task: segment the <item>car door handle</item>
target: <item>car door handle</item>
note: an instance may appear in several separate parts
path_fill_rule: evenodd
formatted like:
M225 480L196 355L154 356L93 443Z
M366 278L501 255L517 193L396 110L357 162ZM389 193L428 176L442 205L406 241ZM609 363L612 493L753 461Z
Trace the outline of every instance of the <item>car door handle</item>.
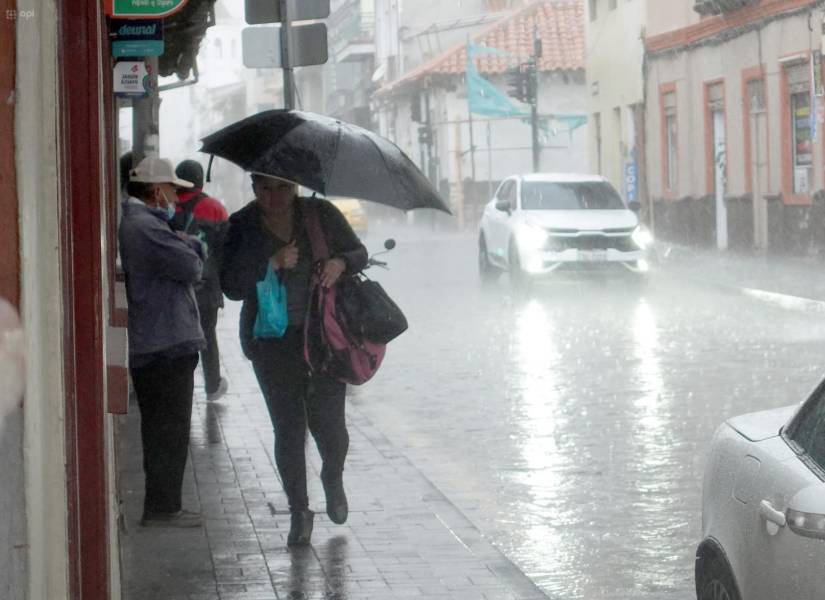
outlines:
M769 500L762 500L760 504L760 514L763 519L779 527L785 527L787 520L784 513L775 509Z

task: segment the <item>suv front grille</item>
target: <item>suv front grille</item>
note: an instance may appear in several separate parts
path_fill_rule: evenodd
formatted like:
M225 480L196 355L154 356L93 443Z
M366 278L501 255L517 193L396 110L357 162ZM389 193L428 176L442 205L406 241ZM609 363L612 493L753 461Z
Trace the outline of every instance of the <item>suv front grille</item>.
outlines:
M639 250L638 246L634 243L631 236L609 236L597 234L593 235L569 236L550 236L544 247L545 251L562 251L570 248L574 248L580 250L601 250L614 249L623 252L630 252Z

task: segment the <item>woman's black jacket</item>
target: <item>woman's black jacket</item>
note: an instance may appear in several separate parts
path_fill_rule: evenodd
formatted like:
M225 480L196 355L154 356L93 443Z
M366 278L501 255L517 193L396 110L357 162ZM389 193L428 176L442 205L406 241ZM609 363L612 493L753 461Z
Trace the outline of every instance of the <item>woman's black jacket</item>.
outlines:
M229 299L243 301L240 322L240 336L244 354L251 360L255 344L252 333L257 313L257 292L256 283L265 277L270 257L277 253L287 243L268 231L263 224L261 209L256 201L252 201L243 208L230 216L228 230L222 252L221 285L223 292ZM328 201L312 198L296 198L294 236L299 250L299 262L295 269L281 272L287 292L290 326L301 326L309 298L309 283L313 263L311 247L304 223L303 216L307 210L317 210L331 258L341 258L346 264L346 273L354 274L366 267L368 258L366 249L338 209Z

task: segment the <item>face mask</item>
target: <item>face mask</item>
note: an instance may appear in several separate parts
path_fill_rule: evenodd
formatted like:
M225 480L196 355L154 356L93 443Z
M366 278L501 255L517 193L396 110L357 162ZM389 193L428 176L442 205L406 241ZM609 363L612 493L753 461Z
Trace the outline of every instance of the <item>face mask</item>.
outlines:
M157 207L162 209L165 208L166 212L166 220L170 221L175 218L176 208L176 202L170 201L165 191L161 189L160 191L162 196L166 203L166 207Z

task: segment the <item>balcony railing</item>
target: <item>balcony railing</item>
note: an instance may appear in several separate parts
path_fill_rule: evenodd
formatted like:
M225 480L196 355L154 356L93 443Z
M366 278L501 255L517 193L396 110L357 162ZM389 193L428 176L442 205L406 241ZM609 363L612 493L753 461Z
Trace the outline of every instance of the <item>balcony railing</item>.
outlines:
M375 34L375 20L374 13L361 11L361 4L359 0L351 0L347 2L332 15L329 22L331 47L339 61L349 61L362 59L367 56L374 54Z
M733 12L748 7L758 5L760 0L695 0L694 7L694 11L704 16L716 15Z

